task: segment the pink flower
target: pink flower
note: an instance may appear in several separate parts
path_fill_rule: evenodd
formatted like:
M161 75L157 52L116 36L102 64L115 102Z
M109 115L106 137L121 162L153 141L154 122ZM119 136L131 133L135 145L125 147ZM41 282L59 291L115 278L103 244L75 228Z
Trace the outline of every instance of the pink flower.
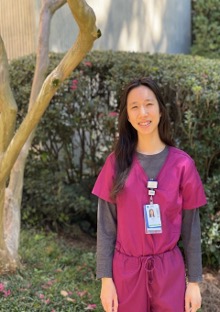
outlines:
M39 298L42 299L44 299L45 296L43 294L39 294Z
M4 284L2 283L0 283L0 292L3 292L4 288Z
M92 67L92 63L88 61L86 61L85 60L84 65L88 67Z
M88 304L88 306L84 309L87 310L95 310L96 308L96 304Z
M46 283L43 285L42 286L43 289L46 289L51 287L56 281L55 278L54 280L50 280Z
M4 297L7 297L11 295L11 291L9 290L5 290L3 291L4 293Z
M72 90L76 90L78 86L78 80L76 79L75 78L72 82L71 88Z
M55 282L55 280L51 280L47 282L47 285L50 286L54 284Z
M79 297L83 297L87 292L88 291L78 291L77 294Z
M46 299L45 301L44 299L45 304L49 304L50 303L50 299Z
M117 117L118 115L118 113L114 111L113 112L109 112L108 115L110 117Z

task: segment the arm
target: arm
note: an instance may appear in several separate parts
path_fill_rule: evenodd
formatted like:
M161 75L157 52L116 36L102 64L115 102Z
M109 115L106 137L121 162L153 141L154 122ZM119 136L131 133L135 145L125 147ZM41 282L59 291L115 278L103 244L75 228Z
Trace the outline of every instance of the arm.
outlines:
M117 295L114 283L112 277L112 264L115 245L116 237L117 219L116 210L116 206L99 198L98 205L97 233L97 278L102 278L101 299L104 310L107 312L117 311L118 303ZM114 307L114 310L111 308Z
M188 277L188 282L185 297L185 306L186 312L196 312L201 306L201 296L200 291L199 284L202 280L202 271L201 248L201 235L200 224L199 209L194 209L192 210L183 210L182 231L182 236L184 252L185 256L187 273Z

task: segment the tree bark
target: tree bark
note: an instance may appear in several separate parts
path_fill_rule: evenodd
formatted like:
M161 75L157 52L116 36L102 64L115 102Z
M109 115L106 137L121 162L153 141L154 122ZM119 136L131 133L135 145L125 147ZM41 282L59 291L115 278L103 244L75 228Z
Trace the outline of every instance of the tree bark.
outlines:
M0 218L1 216L1 211L4 222L3 233L0 233L0 244L2 235L3 248L0 247L0 260L3 264L4 254L3 250L7 250L7 254L11 255L11 267L12 271L16 267L15 262L18 266L18 251L20 228L20 210L23 186L23 176L25 163L32 140L34 136L34 131L41 118L49 104L51 99L61 84L71 73L89 51L92 47L94 40L100 36L100 31L96 28L95 21L95 16L93 11L84 0L68 0L67 2L78 25L80 30L76 41L60 63L47 78L43 82L49 62L48 54L49 50L49 43L50 23L53 13L64 4L67 0L44 0L43 3L40 18L40 29L38 46L36 67L30 99L28 112L12 140L8 140L8 146L1 155L0 164L0 186L3 185L10 175L10 181L6 193L4 192L2 199L4 203L4 207L0 206ZM4 271L4 265L1 270Z
M8 63L7 57L5 49L4 44L0 36L0 163L13 136L15 127L17 110L17 106L12 93L9 82ZM17 258L12 259L6 245L4 233L5 223L4 225L5 217L5 212L4 205L6 194L6 177L1 180L0 186L0 271L6 271L15 267L17 262Z

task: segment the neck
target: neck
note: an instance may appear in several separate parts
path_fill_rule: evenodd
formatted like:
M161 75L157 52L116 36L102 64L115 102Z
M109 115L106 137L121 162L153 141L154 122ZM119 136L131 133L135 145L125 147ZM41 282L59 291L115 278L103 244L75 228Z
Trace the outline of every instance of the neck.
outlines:
M140 137L142 136L138 137L138 142L137 146L136 151L143 154L151 155L160 153L165 147L166 146L164 142L163 143L159 137L151 138L153 137L147 138L146 136L142 137Z

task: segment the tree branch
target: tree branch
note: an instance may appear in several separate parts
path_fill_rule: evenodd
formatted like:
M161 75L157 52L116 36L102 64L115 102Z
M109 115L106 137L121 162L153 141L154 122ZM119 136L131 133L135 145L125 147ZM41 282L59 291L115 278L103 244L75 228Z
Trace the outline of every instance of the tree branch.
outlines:
M101 36L100 30L98 30L97 29L95 25L96 21L96 17L93 10L85 1L86 0L67 0L68 4L76 22L77 22L81 32L85 32L89 33L90 32L96 39L97 37L97 31L99 33L98 37ZM83 22L83 21L87 20L87 23Z
M0 35L0 153L5 151L14 133L15 123L16 122L17 106L12 93L9 83L8 62L6 53L3 41Z
M67 53L56 68L52 72L46 79L43 84L40 92L35 102L32 107L28 112L3 156L0 166L0 182L6 178L7 178L23 146L28 138L39 122L50 102L50 101L62 82L66 79L81 61L84 57L92 48L94 40L100 37L100 31L96 28L95 21L95 16L93 11L84 0L68 0L68 3L75 18L75 16L80 29L77 39L73 46Z
M40 21L39 26L40 24L38 39L37 51L36 64L34 76L32 86L29 104L28 109L30 110L33 104L36 100L37 96L39 93L43 83L49 63L49 47L50 25L50 21L54 13L62 6L68 1L66 0L53 0L51 3L51 0L43 0L40 15Z

